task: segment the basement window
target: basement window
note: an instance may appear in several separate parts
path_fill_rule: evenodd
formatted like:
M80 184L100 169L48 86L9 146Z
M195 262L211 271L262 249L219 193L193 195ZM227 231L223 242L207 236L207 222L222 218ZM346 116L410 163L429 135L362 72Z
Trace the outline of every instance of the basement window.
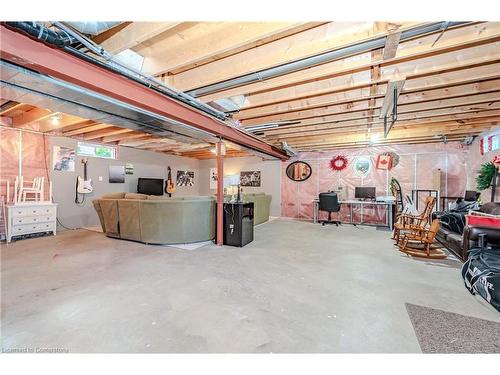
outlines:
M116 159L117 153L115 147L108 146L81 142L78 142L77 147L77 155L81 156L102 158L109 159Z

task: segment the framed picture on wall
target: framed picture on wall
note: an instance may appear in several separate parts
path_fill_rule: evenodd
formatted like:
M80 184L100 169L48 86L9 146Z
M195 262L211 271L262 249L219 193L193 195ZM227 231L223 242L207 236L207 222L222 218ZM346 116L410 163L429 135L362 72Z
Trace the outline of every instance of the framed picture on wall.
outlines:
M177 186L194 186L194 172L192 171L177 171L177 183L176 181Z
M132 163L127 163L125 166L125 173L128 175L133 175L134 171L134 167Z
M217 189L217 168L210 168L210 189Z
M58 146L53 146L53 170L58 171L75 172L75 148L70 148Z
M124 183L125 181L125 166L121 165L123 166L111 165L113 166L109 166L109 183Z
M243 187L260 187L261 185L261 171L241 171L240 174L240 185Z

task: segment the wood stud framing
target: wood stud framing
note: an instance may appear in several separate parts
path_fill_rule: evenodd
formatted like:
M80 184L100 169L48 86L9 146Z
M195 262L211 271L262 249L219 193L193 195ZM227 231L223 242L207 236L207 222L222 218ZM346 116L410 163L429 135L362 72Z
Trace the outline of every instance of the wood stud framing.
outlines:
M307 151L351 147L365 147L371 144L370 135L374 133L382 134L379 144L441 142L444 135L449 140L458 140L498 127L500 119L500 22L472 22L463 26L447 29L436 43L439 32L401 41L401 32L423 23L397 22L239 23L184 22L180 23L132 22L96 39L107 49L115 53L130 48L144 56L144 70L180 90L190 90L342 47L381 36L388 36L385 47L280 76L226 89L199 97L205 102L236 96L245 97L242 109L233 115L243 128L267 123L291 121L295 124L262 130L259 136L277 147L285 140L294 149ZM14 126L75 137L89 141L116 144L203 159L216 156L209 150L214 146L198 142L184 144L174 141L169 142L141 132L65 115L56 123L51 121L52 112L21 103L13 103L2 99L0 109L1 123L10 123ZM380 115L389 82L405 81L398 102L398 119L387 138L383 138L383 120ZM244 151L228 148L226 157L247 155Z

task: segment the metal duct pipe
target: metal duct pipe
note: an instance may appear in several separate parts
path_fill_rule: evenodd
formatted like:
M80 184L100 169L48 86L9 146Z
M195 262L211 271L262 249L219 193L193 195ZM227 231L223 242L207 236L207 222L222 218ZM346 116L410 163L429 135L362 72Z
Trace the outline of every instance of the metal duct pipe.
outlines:
M41 40L48 44L63 48L68 52L93 63L100 65L106 68L155 90L163 94L173 98L212 116L224 121L228 119L228 115L223 112L219 111L187 94L169 87L162 82L152 77L146 75L124 64L91 40L79 34L70 28L59 22L52 23L62 32L53 31L47 28L43 25L36 22L6 22L5 25L12 29L20 30L24 33ZM71 43L79 42L95 54L103 58L107 61L111 61L113 65L104 63L76 49L71 47Z
M72 38L66 33L60 33L56 31L50 29L46 27L42 24L35 22L6 22L4 23L8 28L20 30L26 34L30 36L57 47L62 48L71 44L77 40Z
M70 25L83 34L92 35L98 35L103 32L108 30L122 23L123 22L113 22L91 21L86 22L66 22Z
M374 39L358 43L342 48L280 65L275 67L244 75L235 78L212 84L185 92L192 97L198 97L241 86L273 78L337 60L343 58L381 48L385 46L387 36L382 36ZM404 41L427 34L466 24L470 22L438 22L427 25L419 26L402 32L400 41Z
M105 50L102 46L96 44L91 40L75 32L60 22L54 22L54 27L55 26L75 39L94 53L107 61L111 61L114 67L105 64L106 69L110 69L137 81L151 88L155 88L159 91L192 106L219 119L224 120L229 116L223 112L219 111L187 94L183 92L174 89L166 85L162 82L153 77L148 76L137 70L123 63L110 53Z

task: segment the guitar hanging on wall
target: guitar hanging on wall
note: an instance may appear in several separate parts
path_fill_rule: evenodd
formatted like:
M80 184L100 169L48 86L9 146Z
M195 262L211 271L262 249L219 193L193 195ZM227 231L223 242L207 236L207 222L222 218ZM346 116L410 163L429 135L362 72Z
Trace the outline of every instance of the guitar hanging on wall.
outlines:
M88 159L82 159L81 161L84 166L84 175L83 177L79 176L77 177L76 186L75 203L78 204L82 204L85 200L85 198L82 199L82 201L79 201L78 196L78 194L88 194L93 192L92 182L90 178L87 177L87 165Z
M168 171L167 180L165 184L165 192L170 198L176 189L174 184L172 180L171 174L171 170L170 165L167 169Z
M78 186L77 188L77 192L81 194L88 194L92 192L93 190L92 183L91 179L87 177L87 165L88 159L82 159L82 161L81 161L84 166L84 175L83 177L79 176L77 182Z

